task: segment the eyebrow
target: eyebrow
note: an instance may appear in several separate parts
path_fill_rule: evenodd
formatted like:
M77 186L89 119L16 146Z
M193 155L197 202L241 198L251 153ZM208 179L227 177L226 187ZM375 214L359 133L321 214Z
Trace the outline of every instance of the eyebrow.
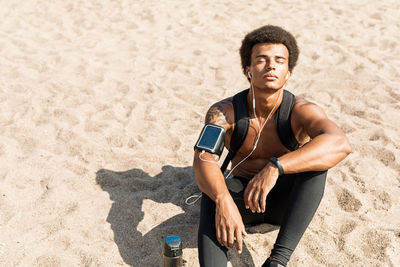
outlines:
M256 58L261 58L259 57L264 58L268 58L268 56L264 54L259 54L261 55L257 55ZM276 58L281 59L285 59L286 61L287 58L283 56L279 55L275 55Z

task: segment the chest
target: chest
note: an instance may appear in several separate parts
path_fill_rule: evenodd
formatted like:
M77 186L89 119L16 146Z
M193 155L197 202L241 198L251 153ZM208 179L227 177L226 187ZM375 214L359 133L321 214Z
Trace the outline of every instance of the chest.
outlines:
M272 156L279 156L289 152L287 148L283 145L279 137L277 132L275 119L273 116L265 125L262 129L260 133L260 127L262 127L262 124L259 126L255 118L250 120L248 133L241 147L238 152L238 156L243 157L247 156L254 148L257 141L257 145L254 151L248 159L256 159L269 158ZM259 134L261 135L258 141L257 140Z

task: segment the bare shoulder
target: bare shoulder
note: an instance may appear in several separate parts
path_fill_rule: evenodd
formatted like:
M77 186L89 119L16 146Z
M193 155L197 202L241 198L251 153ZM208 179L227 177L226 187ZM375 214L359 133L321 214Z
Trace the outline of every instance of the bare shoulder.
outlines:
M305 99L300 97L296 97L294 107L293 105L292 115L296 117L297 120L312 119L323 119L327 118L326 114L322 108L316 104L309 101Z
M229 130L230 126L234 123L234 114L233 105L232 101L233 97L231 97L222 100L212 105L207 112L206 116L205 121L206 124L210 123L214 124L219 125L225 128L225 130Z
M295 104L292 111L292 117L291 121L293 130L298 132L301 135L307 135L312 138L323 133L340 133L342 132L336 124L328 118L325 112L321 107L316 104L309 101L303 98L296 98Z

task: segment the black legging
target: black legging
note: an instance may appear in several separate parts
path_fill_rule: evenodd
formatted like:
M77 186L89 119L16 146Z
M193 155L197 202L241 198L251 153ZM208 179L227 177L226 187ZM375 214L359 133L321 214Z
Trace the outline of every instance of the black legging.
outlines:
M227 186L241 214L243 222L246 226L265 223L280 225L279 233L270 256L273 257L286 264L308 226L316 211L319 205L323 195L325 184L327 171L321 172L307 172L282 176L278 178L277 183L267 196L265 213L252 213L251 210L245 208L243 197L244 191L249 181L248 179L237 177L226 180ZM221 267L227 265L227 248L220 245L216 238L215 217L215 203L205 194L203 194L201 205L199 230L198 235L198 248L200 265L206 267Z

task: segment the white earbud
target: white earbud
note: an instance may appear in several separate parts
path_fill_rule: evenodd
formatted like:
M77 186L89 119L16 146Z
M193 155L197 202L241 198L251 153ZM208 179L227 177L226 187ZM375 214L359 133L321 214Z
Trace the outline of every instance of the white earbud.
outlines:
M289 73L287 73L286 77L286 81L289 77Z
M249 72L247 73L249 78L251 79L251 73Z

